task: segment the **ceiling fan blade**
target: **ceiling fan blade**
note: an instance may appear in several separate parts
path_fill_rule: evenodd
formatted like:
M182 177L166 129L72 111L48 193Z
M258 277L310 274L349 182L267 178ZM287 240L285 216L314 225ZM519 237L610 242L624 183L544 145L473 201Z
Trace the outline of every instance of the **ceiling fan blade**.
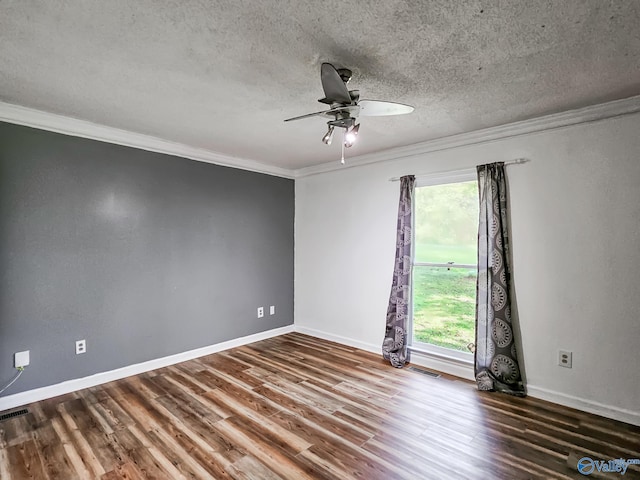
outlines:
M365 116L384 116L406 114L413 112L414 108L415 107L398 103L374 100L363 100L358 103L360 110L360 115Z
M333 110L327 110L323 111L307 114L300 116L290 118L283 120L286 122L298 120L315 116L319 116L331 111Z
M300 116L291 118L284 120L285 122L297 120L311 117L316 116L320 116L324 115L328 117L336 117L336 114L342 114L347 113L351 116L357 117L360 107L357 105L349 105L347 106L339 106L328 110L317 112L312 113Z
M321 66L321 80L326 99L332 101L332 103L338 103L348 105L352 103L351 97L345 83L333 65L324 62Z

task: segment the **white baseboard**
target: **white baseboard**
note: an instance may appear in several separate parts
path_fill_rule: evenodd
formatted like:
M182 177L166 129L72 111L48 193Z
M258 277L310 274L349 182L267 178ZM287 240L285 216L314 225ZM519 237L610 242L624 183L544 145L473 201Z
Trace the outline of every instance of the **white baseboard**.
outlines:
M554 391L533 385L527 385L527 392L529 396L608 418L640 426L640 411L633 411ZM411 352L411 363L469 380L474 380L473 367L459 363L453 360L423 354L419 352ZM381 345L375 345L306 327L295 325L294 331L375 353L381 353Z
M292 332L294 328L293 324L286 326L246 336L204 347L140 363L101 373L48 386L26 391L0 398L0 411L7 410L49 398L102 384L193 359L225 350Z
M527 393L529 396L590 413L635 425L640 426L640 412L621 408L604 404L586 399L551 390L533 385L527 385Z
M0 411L7 410L49 398L113 381L218 352L292 332L297 332L371 352L381 354L381 346L372 344L298 325L289 325L173 355L93 375L19 393L0 398ZM527 393L532 397L635 425L640 426L640 412L612 406L532 385L527 385ZM411 360L414 364L473 381L473 369L457 362L413 352Z
M370 344L345 337L314 329L302 326L296 325L294 327L294 331L300 333L348 346L361 349L369 352L382 354L381 345Z
M455 360L419 352L411 351L411 363L420 366L469 380L474 380L473 367L461 362ZM302 326L296 325L294 331L330 341L357 348L382 355L381 345L376 345L363 342Z

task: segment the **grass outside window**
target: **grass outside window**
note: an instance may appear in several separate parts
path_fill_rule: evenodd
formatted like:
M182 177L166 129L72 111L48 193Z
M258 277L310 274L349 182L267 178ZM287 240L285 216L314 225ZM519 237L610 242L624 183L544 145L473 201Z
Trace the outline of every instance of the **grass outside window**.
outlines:
M476 270L453 268L449 270L445 267L424 267L416 266L413 271L414 291L413 306L413 322L414 340L460 351L469 352L467 345L475 341L475 310Z

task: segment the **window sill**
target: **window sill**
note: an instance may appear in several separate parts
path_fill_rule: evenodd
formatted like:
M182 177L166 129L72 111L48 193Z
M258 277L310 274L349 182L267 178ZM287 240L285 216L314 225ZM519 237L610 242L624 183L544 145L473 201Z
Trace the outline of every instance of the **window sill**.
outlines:
M467 359L457 357L439 352L430 351L426 349L414 346L408 346L411 353L411 363L448 374L470 380L474 380L474 363L472 355Z
M473 366L473 358L472 354L468 359L458 357L454 355L448 355L443 353L437 352L419 347L409 346L410 351L417 354L430 357L437 359L458 363L464 365Z

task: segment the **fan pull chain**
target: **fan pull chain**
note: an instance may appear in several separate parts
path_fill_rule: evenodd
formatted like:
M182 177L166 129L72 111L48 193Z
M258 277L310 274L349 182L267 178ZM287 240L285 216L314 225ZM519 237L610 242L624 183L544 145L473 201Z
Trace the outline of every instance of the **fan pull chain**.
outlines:
M343 129L343 138L341 144L341 164L343 165L346 163L345 162L344 154L345 150L346 130L347 129Z

